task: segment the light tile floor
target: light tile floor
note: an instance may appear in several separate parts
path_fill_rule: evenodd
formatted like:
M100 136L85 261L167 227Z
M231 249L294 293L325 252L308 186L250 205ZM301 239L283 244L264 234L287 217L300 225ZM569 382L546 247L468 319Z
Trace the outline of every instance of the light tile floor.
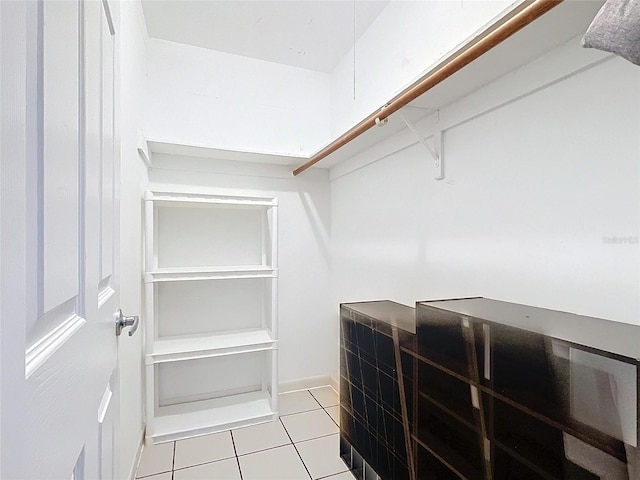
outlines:
M307 480L311 479L350 480L354 478L339 457L339 397L330 386L279 395L280 417L278 421L246 427L195 438L145 447L135 477L146 480Z

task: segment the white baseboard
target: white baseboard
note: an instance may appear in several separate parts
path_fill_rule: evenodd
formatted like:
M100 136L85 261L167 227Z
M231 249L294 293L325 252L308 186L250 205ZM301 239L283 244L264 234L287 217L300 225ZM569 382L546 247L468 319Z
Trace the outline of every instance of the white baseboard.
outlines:
M339 379L333 376L330 376L330 381L331 381L330 385L339 395L340 391L340 384Z
M337 393L339 390L339 383L335 378L329 375L312 377L279 383L279 393L285 393L325 386L331 386Z

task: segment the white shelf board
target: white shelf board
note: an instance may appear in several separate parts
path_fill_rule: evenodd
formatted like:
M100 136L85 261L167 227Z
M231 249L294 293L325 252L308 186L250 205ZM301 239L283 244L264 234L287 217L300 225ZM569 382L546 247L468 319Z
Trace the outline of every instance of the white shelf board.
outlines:
M212 334L178 337L156 340L152 346L152 352L146 355L146 365L161 363L243 353L276 349L277 341L272 338L269 329L250 329Z
M160 414L155 416L153 420L153 432L146 437L154 443L158 443L177 440L274 420L278 414L271 409L271 399L268 392L252 392L243 394L229 396L216 399L190 403L185 405L190 411L185 412L180 405L158 408ZM202 408L193 410L198 407Z
M189 145L177 142L155 139L146 139L148 150L153 154L159 154L205 158L277 165L291 166L304 161L309 157L285 153L273 153L253 151L233 150L211 146L193 144Z
M278 274L277 269L270 266L249 265L245 266L226 266L204 267L171 267L161 268L145 273L145 283L162 282L171 282L184 281L230 279L261 278L277 278Z
M144 195L145 201L150 201L159 206L174 206L181 203L192 204L206 204L232 206L257 207L270 207L277 206L278 202L276 198L266 197L257 197L207 194L203 193L192 193L165 191L147 191Z

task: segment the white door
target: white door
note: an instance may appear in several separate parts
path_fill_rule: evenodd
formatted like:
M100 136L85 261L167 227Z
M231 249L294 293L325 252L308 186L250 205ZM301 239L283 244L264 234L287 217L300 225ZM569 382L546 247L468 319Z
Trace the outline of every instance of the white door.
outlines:
M0 155L0 279L0 478L34 480L113 479L117 425L117 344L114 315L119 305L117 262L118 165L114 105L117 54L112 9L118 3L95 0L43 0L11 2L0 1L0 60L1 64Z

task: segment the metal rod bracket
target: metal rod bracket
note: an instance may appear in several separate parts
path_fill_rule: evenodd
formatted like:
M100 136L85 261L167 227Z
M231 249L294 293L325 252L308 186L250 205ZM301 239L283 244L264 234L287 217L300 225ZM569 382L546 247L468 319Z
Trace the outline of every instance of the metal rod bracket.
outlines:
M399 111L399 115L409 129L428 152L432 158L434 163L434 178L441 181L444 177L444 164L442 152L442 131L438 130L433 135L433 139L434 147L432 148L423 136L418 131L416 127ZM440 113L436 110L437 121Z

